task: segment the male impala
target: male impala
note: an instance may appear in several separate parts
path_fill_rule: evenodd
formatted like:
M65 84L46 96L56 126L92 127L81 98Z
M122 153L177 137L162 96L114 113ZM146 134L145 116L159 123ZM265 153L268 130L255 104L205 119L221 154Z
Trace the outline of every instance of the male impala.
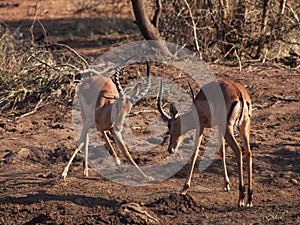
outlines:
M171 117L161 108L161 98L163 90L163 84L162 80L157 104L160 113L163 119L168 122L168 132L170 135L170 140L168 148L169 153L176 153L184 134L191 129L196 129L196 139L194 152L186 181L181 192L182 195L185 195L191 183L191 179L193 171L198 154L203 134L204 128L210 128L217 125L219 130L219 138L221 142L220 154L224 171L225 190L229 191L229 180L226 167L225 158L225 140L235 153L239 171L239 196L238 207L245 206L244 198L246 194L243 177L243 169L242 150L234 136L234 127L237 126L246 153L246 157L248 173L248 199L247 206L252 206L252 154L249 142L250 131L251 101L247 91L239 84L227 79L219 79L203 86L199 93L195 97L190 85L193 96L193 103L189 112L179 115L176 106L171 102L170 107Z
M133 105L146 95L151 85L150 76L150 66L147 61L147 81L146 88L139 93L140 83L139 83L131 90L129 94L125 94L121 86L118 77L121 69L121 65L117 68L114 74L114 83L110 78L101 76L96 76L88 78L82 82L82 83L79 87L78 94L80 103L83 126L79 140L77 142L78 147L74 152L68 163L61 174L61 179L65 179L70 166L75 156L84 145L85 147L84 176L88 176L88 142L89 144L88 132L89 128L96 126L97 130L102 134L114 157L118 165L120 164L120 160L115 151L107 135L110 130L116 143L128 159L140 172L145 178L152 179L144 174L144 173L135 162L131 156L123 140L121 133L125 118L129 113Z

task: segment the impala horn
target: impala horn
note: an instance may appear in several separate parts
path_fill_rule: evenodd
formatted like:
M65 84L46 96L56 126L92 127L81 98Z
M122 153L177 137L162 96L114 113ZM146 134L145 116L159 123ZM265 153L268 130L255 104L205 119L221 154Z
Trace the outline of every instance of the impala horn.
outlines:
M193 89L189 81L188 80L188 84L192 95L193 101L195 98L195 94Z
M157 106L159 111L161 115L163 120L168 122L172 119L171 118L163 109L161 105L161 100L163 93L163 80L161 76L160 84L160 88L158 97Z
M150 70L150 65L148 61L146 63L147 67L147 71L146 84L146 88L138 94L138 95L131 98L130 97L130 101L134 104L137 102L147 94L149 90L151 85Z
M130 59L134 57L132 56L128 58L121 63L116 69L115 73L113 74L114 80L113 80L119 93L119 97L122 98L124 98L124 91L120 83L119 79L119 75L121 70L126 62L130 60Z

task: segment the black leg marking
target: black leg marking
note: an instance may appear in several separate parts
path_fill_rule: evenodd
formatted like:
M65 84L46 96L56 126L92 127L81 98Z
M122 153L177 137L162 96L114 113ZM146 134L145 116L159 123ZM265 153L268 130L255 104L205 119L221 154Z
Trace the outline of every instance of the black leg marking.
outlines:
M243 199L245 198L246 192L245 187L240 184L239 186L239 190L241 195L240 198Z
M252 202L252 197L253 193L252 189L248 188L248 202Z

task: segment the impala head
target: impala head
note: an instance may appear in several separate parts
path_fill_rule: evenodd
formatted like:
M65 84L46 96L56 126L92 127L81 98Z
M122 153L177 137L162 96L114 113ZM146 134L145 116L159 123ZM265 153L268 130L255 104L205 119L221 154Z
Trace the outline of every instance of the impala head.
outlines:
M149 89L151 84L150 75L150 66L148 62L147 63L147 70L146 87L144 90L140 90L141 88L141 83L137 83L134 88L129 91L129 93L125 93L119 81L119 75L121 68L122 67L118 67L114 75L114 82L117 88L119 95L114 97L115 101L112 108L112 114L113 127L115 132L119 132L122 130L124 122L126 117L130 112L131 109L133 105L146 95Z
M168 150L169 153L172 154L176 152L180 144L182 138L181 131L181 120L176 107L174 103L170 103L170 114L172 115L168 115L163 109L161 105L161 99L163 91L163 82L161 77L160 91L159 92L158 101L157 103L158 109L162 117L162 119L168 123L168 130L166 134L169 135L170 139Z
M181 142L183 137L182 128L181 130L182 123L181 118L179 115L178 110L174 103L171 103L169 108L170 114L169 116L163 109L161 105L161 99L163 91L163 82L161 78L161 80L160 89L157 103L158 109L162 117L162 119L168 123L168 130L166 134L170 136L170 140L168 148L168 152L171 154L176 153ZM190 84L191 83L188 83L191 91L192 95L193 99L195 97L194 92Z
M170 114L171 114L168 119L168 130L167 134L169 134L170 138L170 140L168 148L168 152L171 154L176 153L180 144L182 139L181 128L181 119L179 115L178 116L178 111L174 103L171 103L170 106Z

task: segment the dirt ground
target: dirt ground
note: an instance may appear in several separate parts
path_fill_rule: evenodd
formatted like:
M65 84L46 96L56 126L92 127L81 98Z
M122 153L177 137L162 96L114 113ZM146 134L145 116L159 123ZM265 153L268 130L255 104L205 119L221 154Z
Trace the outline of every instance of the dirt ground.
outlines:
M300 71L289 69L277 64L245 64L241 72L238 67L210 64L210 68L217 77L227 77L244 85L252 98L253 110L251 137L251 145L253 152L254 208L237 208L238 190L238 175L234 157L231 149L227 148L227 162L231 185L231 192L223 192L223 184L221 162L218 156L205 171L194 171L191 188L185 197L179 195L187 172L187 166L167 180L156 184L145 186L126 186L111 181L90 169L89 178L83 177L82 172L83 155L77 155L64 182L58 178L76 146L73 130L71 108L63 102L45 105L35 113L17 120L11 115L0 114L0 224L177 224L300 224L300 98ZM138 30L132 23L133 18L129 7L111 4L100 4L91 10L86 2L95 1L76 1L46 0L38 9L38 17L49 34L49 40L68 44L84 56L90 59L120 44L135 40L142 40ZM32 23L35 1L0 1L0 19L14 29L20 26L20 35L29 35L28 29ZM153 116L158 114L155 110L155 98L147 102L141 102L134 107L129 119L138 127L142 127L139 135L145 135L143 118L148 116L145 108L149 107ZM167 144L150 155L141 155L132 151L133 158L141 165L160 160L167 155ZM43 32L36 24L35 37ZM158 67L152 73L157 75L162 69ZM179 79L179 83L186 86L185 81Z

